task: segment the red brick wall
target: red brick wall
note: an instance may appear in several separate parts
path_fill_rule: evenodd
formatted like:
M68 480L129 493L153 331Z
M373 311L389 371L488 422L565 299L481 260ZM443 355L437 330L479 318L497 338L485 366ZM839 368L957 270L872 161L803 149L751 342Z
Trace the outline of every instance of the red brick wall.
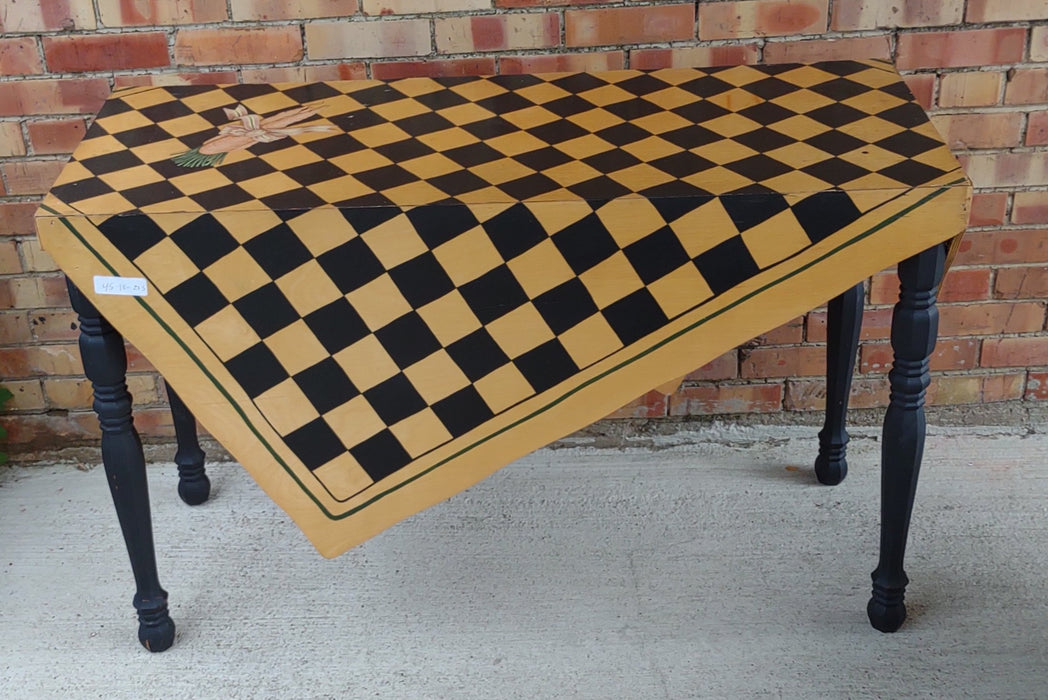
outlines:
M290 80L670 66L871 56L894 59L944 135L964 161L977 188L968 238L942 293L942 336L933 363L932 403L953 404L1048 400L1048 335L1045 331L1048 259L1048 0L759 0L682 2L678 0L165 0L0 0L0 379L16 393L5 420L14 443L47 442L57 435L91 437L96 430L75 346L75 326L58 272L33 238L32 213L110 87L132 84ZM618 417L815 410L821 406L825 312L816 311L769 333L691 374L679 392L669 397L653 392L615 413ZM889 271L872 278L853 406L880 406L886 402L887 334L895 280ZM138 428L149 436L169 431L160 383L147 362L132 351L131 389L140 408Z

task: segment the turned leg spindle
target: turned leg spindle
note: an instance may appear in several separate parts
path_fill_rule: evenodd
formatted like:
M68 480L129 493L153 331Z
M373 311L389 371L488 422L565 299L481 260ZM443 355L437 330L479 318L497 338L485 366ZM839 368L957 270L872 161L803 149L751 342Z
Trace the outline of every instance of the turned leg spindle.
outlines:
M867 609L871 625L883 632L895 632L906 618L904 596L908 579L904 571L904 556L926 433L924 407L926 390L930 383L929 360L936 342L938 319L936 296L944 271L946 245L938 245L900 263L898 269L901 286L900 297L893 314L891 336L894 358L893 367L889 374L890 400L884 422L882 442L882 479L881 532L879 564L873 574L873 593Z
M85 373L94 388L93 407L100 421L102 459L136 582L136 593L133 600L139 619L139 640L149 651L158 652L169 648L174 641L175 627L168 613L167 594L160 585L156 564L144 455L141 442L132 422L132 401L126 385L126 355L123 339L74 285L68 283L73 309L78 313L81 333L79 343Z
M847 475L846 448L849 438L846 428L846 417L862 319L864 284L860 283L829 302L827 324L827 390L825 424L819 435L819 453L815 463L815 473L820 482L827 485L838 485Z
M195 418L169 383L165 382L176 435L177 445L175 460L179 475L178 493L183 502L191 506L202 504L209 498L211 485L205 469L205 454L199 445Z

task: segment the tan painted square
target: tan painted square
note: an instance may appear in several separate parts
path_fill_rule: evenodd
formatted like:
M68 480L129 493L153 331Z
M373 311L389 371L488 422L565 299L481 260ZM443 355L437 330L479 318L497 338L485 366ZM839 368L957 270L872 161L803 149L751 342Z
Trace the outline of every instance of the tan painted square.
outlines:
M530 203L526 205L529 210L541 224L548 236L564 229L591 214L593 210L589 203L579 200L548 203Z
M330 159L332 164L349 173L359 173L391 165L392 161L379 153L371 150L364 150L335 157Z
M574 277L574 273L552 241L547 239L506 263L529 297L533 299L539 295Z
M541 125L556 121L560 118L555 114L544 108L538 106L534 106L508 113L503 118L507 121L522 129L529 129Z
M318 256L357 236L352 227L337 209L329 207L322 207L307 211L286 222L288 226L298 237L314 256Z
M535 391L514 364L507 364L475 382L474 387L478 392L492 411L498 413L515 404L533 395Z
M790 210L786 210L751 228L742 233L742 238L758 266L763 269L773 265L811 245L811 242Z
M158 290L164 293L192 277L199 271L196 264L191 261L171 239L165 238L140 255L135 261Z
M871 144L867 146L842 155L841 159L873 172L877 171L903 161L905 157Z
M345 445L355 446L384 429L385 424L363 396L357 396L349 401L324 414L324 419Z
M657 136L652 136L636 142L625 145L622 150L627 152L641 160L647 162L670 155L682 152L680 147L665 140Z
M899 106L906 103L907 101L879 90L872 90L846 99L842 103L848 106L868 114L877 114Z
M694 258L737 234L736 226L719 200L710 201L676 220L670 224L671 229L675 232L689 256Z
M270 282L270 277L243 248L237 248L207 268L207 275L228 300L234 301Z
M801 140L809 139L817 135L831 130L831 128L805 115L797 115L783 120L774 124L773 130L796 139Z
M250 112L265 117L271 116L273 113L294 108L299 107L300 103L293 100L285 94L280 92L273 92L243 100L241 104Z
M456 290L418 309L419 314L440 342L445 347L478 329L482 326L459 292Z
M503 263L502 258L482 227L478 226L433 249L433 254L456 286L460 286L485 274Z
M164 178L152 168L146 165L133 167L98 176L101 180L114 189L119 190L124 190L143 185L159 182Z
M475 80L453 86L449 89L471 101L476 101L508 92L506 89L498 85L487 80Z
M624 123L624 119L602 109L594 109L571 115L566 119L589 131L594 132L620 124Z
M585 368L621 348L622 344L618 337L601 314L597 314L588 318L559 336L559 340L575 362L581 368Z
M763 185L775 191L781 192L808 193L823 191L829 187L824 181L800 171L789 171L779 176L762 181ZM851 188L850 182L846 187Z
M391 121L402 119L432 111L421 103L411 99L400 99L395 101L374 105L368 109Z
M603 86L580 93L580 97L598 106L604 106L632 99L635 96L625 90L614 85Z
M187 174L174 177L169 180L171 184L185 194L190 195L221 188L230 185L232 181L215 168L195 170Z
M298 313L304 316L339 298L343 295L316 260L311 260L279 278L276 283Z
M469 384L469 380L445 351L441 350L430 355L404 370L405 374L413 386L428 404L432 404L450 395Z
M438 151L443 151L462 146L480 142L478 138L463 129L455 128L450 128L427 134L420 135L417 140ZM479 112L469 121L478 121L494 116L489 112L474 105L461 105L450 109L462 109L475 108ZM443 110L439 113L451 121L464 124L470 122L464 121L460 122L456 120L468 118L464 116L453 119L447 114L448 110Z
M753 184L752 180L721 166L717 166L696 174L683 178L684 182L691 184L716 194L728 193Z
M542 104L566 97L570 96L571 93L555 85L545 82L543 82L516 90L517 94L526 99L537 104Z
M833 155L802 142L796 142L769 152L769 156L796 169L802 168L825 160Z
M510 358L515 358L549 340L553 339L554 335L533 305L526 304L488 323L486 329L495 341Z
M403 168L421 178L426 179L435 177L460 170L462 167L447 157L439 153L435 153L406 161L399 164Z
M378 330L397 318L411 311L410 306L392 280L388 275L383 275L361 287L354 290L348 294L347 298L371 330Z
M486 140L486 144L491 147L508 156L512 156L546 147L548 144L534 136L525 132L516 132Z
M266 162L279 170L284 170L311 163L320 162L322 158L304 146L287 141L284 148L259 156Z
M597 211L598 216L620 248L647 236L666 225L663 218L649 200L637 197L613 199Z
M233 108L236 103L230 96L220 90L207 90L199 93L183 97L180 101L186 106L196 112L200 112L219 107L228 107ZM163 90L153 90L152 93L158 93L168 96L168 99L175 99L169 96L167 92ZM135 104L135 108L140 109L142 105Z
M399 186L391 189L383 190L383 194L390 200L401 207L406 207L431 203L447 199L448 194L425 181L420 181Z
M427 408L422 411L407 418L392 426L390 430L398 439L404 448L413 459L452 439L451 435L431 409Z
M144 214L193 213L201 213L205 210L201 205L186 197L179 197L179 198L142 206L138 209Z
M689 126L694 123L676 114L668 112L658 112L645 116L633 121L633 124L654 134L660 134Z
M289 378L255 398L254 402L256 406L279 434L286 435L317 418L319 414L293 379Z
M620 251L578 276L586 287L594 301L599 308L604 308L633 292L643 287L643 283L624 254Z
M729 70L717 73L716 77L730 84L741 87L768 77L766 73L749 66L741 65L733 67Z
M229 360L260 341L259 337L233 306L227 306L196 326L196 331L221 361Z
M118 133L136 128L151 126L154 122L138 111L126 111L110 116L101 118L96 120L99 126L105 129L108 134L113 134Z
M868 117L857 121L843 125L838 129L842 132L868 142L872 143L905 131L906 129L879 117Z
M550 169L544 170L543 174L555 181L563 187L568 187L591 179L600 176L601 172L581 161L572 160Z
M641 163L612 173L609 177L635 192L640 191L675 180L674 177L646 163Z
M691 152L719 165L729 164L759 154L756 150L737 142L725 139L694 148Z
M484 223L507 210L516 204L512 202L482 202L472 203L467 206L478 222Z
M264 339L265 343L289 374L294 374L307 368L328 357L328 353L303 320L299 320Z
M398 127L391 123L385 123L353 131L353 137L370 148L384 145L411 138L409 134Z
M644 96L644 99L665 109L670 110L678 107L696 102L698 98L694 94L682 89L678 87L669 87ZM657 75L660 79L666 80L661 71ZM693 74L689 79L694 78Z
M486 182L496 185L534 174L536 171L510 158L505 158L471 167L468 170ZM507 196L503 193L502 197Z
M688 263L648 285L648 289L668 318L672 318L713 296L711 289L696 267L692 263Z
M760 128L762 125L755 121L737 114L732 113L710 120L702 122L702 126L727 138L731 138L740 134L749 132Z
M413 225L405 215L401 214L363 233L362 237L372 251L384 266L388 270L427 251L427 247L415 231Z
M793 85L805 88L831 80L837 77L837 76L810 65L808 66L802 66L777 76L781 79Z
M298 189L299 185L293 179L281 172L275 172L237 183L241 188L256 198L266 197L275 194Z
M337 500L346 500L374 483L364 470L349 453L343 453L331 461L312 471L313 476L319 479L331 496Z
M268 210L257 210L246 212L241 211L233 212L219 212L213 213L214 218L240 243L244 243L262 233L282 224L282 219L273 212Z
M334 202L356 197L372 194L374 190L353 177L349 175L325 181L306 186L308 190L312 192L326 202Z
M560 143L555 146L557 149L574 158L579 160L615 148L611 144L592 134L588 134Z
M173 136L180 138L189 134L193 134L210 131L214 137L219 135L219 130L211 124L212 123L197 114L194 114L163 121L159 124L162 129Z

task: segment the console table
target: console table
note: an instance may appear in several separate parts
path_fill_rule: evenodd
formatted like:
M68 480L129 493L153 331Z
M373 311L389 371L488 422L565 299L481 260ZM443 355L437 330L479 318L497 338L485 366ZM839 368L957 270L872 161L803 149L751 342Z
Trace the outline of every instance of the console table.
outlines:
M902 288L891 331L895 357L884 435L881 560L874 575L869 617L876 628L892 632L905 618L903 556L924 437L923 405L936 329L936 291L964 222L971 189L961 170L891 65L877 60L811 64L289 84L127 88L113 92L36 215L40 240L66 274L81 327L81 351L102 426L102 455L136 578L141 642L155 652L171 646L174 630L156 571L141 444L133 428L123 338L132 341L168 381L179 446L180 494L187 503L203 502L209 490L193 416L234 455L325 556L334 556L425 507L446 499L511 461L607 415L621 404L826 301L830 301L827 416L815 469L823 483L839 483L846 471L844 417L857 344L864 278L897 262Z

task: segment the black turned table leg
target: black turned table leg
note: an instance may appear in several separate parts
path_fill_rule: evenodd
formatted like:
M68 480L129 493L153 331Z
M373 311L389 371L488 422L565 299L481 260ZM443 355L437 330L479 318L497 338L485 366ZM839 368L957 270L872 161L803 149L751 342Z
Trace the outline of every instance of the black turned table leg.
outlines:
M139 640L148 650L156 652L169 648L174 641L175 627L168 613L167 594L160 585L156 565L144 455L141 442L132 422L132 401L125 382L127 362L123 339L73 284L68 283L72 307L79 315L80 331L79 345L85 372L94 389L93 407L99 418L102 433L101 444L103 462L113 500L129 555L137 589L133 601L139 620Z
M926 390L930 382L929 359L936 342L938 319L936 296L944 272L946 245L938 245L900 263L897 269L901 283L900 298L893 312L891 336L894 358L893 367L889 374L890 402L884 422L882 442L882 490L880 560L873 574L873 594L868 606L868 613L872 626L883 632L895 632L907 617L903 598L908 580L903 568L906 544L926 433L924 407Z
M825 423L819 434L819 453L815 463L816 476L821 483L828 485L838 485L847 475L846 448L849 438L846 428L846 417L862 319L864 286L862 282L832 300L828 303L827 336L827 391Z
M195 418L169 383L165 380L166 387L176 435L177 445L175 460L179 474L178 494L187 505L198 505L204 503L209 497L211 485L205 470L205 454L199 446Z

